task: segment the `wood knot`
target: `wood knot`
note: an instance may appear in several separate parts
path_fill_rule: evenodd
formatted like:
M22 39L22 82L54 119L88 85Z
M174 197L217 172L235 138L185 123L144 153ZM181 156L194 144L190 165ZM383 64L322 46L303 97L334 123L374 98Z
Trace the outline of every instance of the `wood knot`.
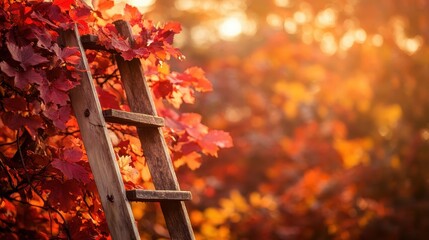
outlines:
M86 109L84 112L84 116L87 117L91 116L90 115L90 113L89 109Z
M114 201L114 196L112 194L108 194L107 197L108 200L113 203Z

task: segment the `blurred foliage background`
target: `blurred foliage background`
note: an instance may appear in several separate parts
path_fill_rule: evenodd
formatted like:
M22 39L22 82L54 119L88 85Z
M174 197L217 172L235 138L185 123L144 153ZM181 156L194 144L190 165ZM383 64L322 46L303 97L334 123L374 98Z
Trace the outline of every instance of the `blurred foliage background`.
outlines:
M308 0L304 1L292 0L136 0L127 2L138 7L151 19L158 21L178 20L183 26L183 33L174 41L187 57L187 62L174 62L171 67L181 70L193 65L202 66L215 87L213 92L200 97L195 105L183 107L188 111L200 112L208 126L229 131L234 139L234 148L222 151L218 159L207 159L194 173L185 168L179 168L179 177L183 189L191 189L195 199L188 205L192 222L198 239L426 239L429 232L429 48L429 0ZM142 213L147 205L134 205L141 229L154 237L166 233L162 223L149 230L151 212ZM118 6L125 3L117 1Z

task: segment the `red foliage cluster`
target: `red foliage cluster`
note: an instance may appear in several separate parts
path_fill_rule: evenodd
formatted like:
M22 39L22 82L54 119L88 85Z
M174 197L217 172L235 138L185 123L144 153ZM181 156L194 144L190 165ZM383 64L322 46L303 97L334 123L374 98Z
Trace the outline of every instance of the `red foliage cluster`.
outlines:
M180 52L172 46L174 35L181 31L180 23L170 23L155 26L152 22L144 19L137 9L126 5L125 12L134 31L136 41L132 44L117 33L111 22L99 11L93 11L80 1L56 0L52 2L37 1L1 2L0 15L0 182L0 239L93 239L106 239L109 235L83 146L76 121L72 115L68 92L79 84L79 77L81 54L77 49L63 46L59 38L59 32L77 26L81 34L98 34L100 44L111 50L117 50L125 60L137 58L144 60L160 113L168 120L165 133L177 167L185 163L193 169L199 166L201 153L216 156L218 149L232 146L231 138L227 133L209 129L200 122L201 118L198 114L179 114L173 108L178 108L182 102L192 103L195 91L210 91L211 86L200 68L191 68L183 73L165 71L170 68L166 62L170 57L183 58ZM138 185L150 186L150 180L142 149L135 137L135 129L112 124L110 128L111 137L127 187L134 187ZM103 107L129 110L117 71L112 62L112 54L107 52L86 51L97 85L97 89ZM105 1L98 7L107 9L113 6L113 1Z

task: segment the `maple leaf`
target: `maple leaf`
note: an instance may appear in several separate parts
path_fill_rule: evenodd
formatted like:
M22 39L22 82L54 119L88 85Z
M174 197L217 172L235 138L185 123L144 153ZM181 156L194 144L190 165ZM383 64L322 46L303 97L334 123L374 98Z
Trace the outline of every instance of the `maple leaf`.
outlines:
M57 158L56 157L52 163L52 166L61 171L66 179L75 179L84 183L88 183L90 181L89 172L82 166L77 163L73 162L67 161L68 159L61 160Z
M67 105L58 108L57 104L49 104L49 105L43 113L44 115L53 121L54 126L55 126L60 129L64 130L66 127L66 123L70 118L71 110L69 106Z
M195 87L196 90L202 92L212 91L212 85L209 80L205 77L205 71L198 67L192 67L185 70L186 71L182 74L178 74L177 77L179 79L186 83L188 83Z
M71 8L73 4L74 6L75 0L55 0L53 1L53 5L54 5L58 6L61 10L62 12L67 11L71 9Z
M171 94L173 90L173 86L170 81L164 80L166 81L156 81L152 86L152 87L155 97L160 98L165 98Z
M9 40L6 44L8 49L11 54L12 58L17 61L20 62L21 66L25 70L30 66L34 66L39 64L48 62L48 59L40 55L35 53L32 45L29 45L22 47L17 46L17 45L10 41Z
M59 44L54 44L52 48L56 54L59 59L64 62L76 65L79 64L81 58L81 54L77 47L66 47L62 49L57 45Z
M6 98L2 100L5 108L10 111L25 111L26 109L27 103L26 99L23 98L19 96L16 96L12 98Z
M118 160L118 164L122 174L124 180L130 182L134 182L138 179L139 175L139 171L131 166L132 161L131 156L127 155L125 156L120 156Z
M77 181L73 180L60 181L56 179L53 179L43 184L44 188L50 191L48 198L48 201L52 203L54 206L58 206L59 210L66 212L71 211L72 207L76 205L76 195L80 193L81 189Z
M200 140L202 141L198 141L199 145L202 147L203 151L213 156L217 157L217 152L219 148L229 148L233 146L233 144L231 136L226 132L218 130L211 130Z
M184 156L183 156L175 161L174 162L174 166L177 168L185 164L192 170L194 170L200 167L201 165L201 154L195 152L191 152L191 153Z
M68 91L75 87L78 83L74 82L71 81L65 78L64 74L63 74L53 82L50 82L46 81L37 88L39 89L41 98L45 101L46 104L51 103L53 103L58 104L62 106L66 105L68 100L69 100Z
M27 129L27 130L33 138L35 137L37 133L37 129L45 128L43 126L43 122L39 116L34 116L24 117L18 114L11 112L4 112L1 116L3 123L10 128L14 130L17 130L22 128L23 127Z
M115 95L114 95L98 86L97 85L96 90L98 94L101 105L105 108L120 109L119 103Z
M27 70L23 71L18 71L10 66L8 63L4 62L0 62L0 68L2 72L6 73L6 75L10 77L14 77L14 83L17 88L24 90L30 83L34 83L41 84L44 80L43 76L32 68L28 68Z

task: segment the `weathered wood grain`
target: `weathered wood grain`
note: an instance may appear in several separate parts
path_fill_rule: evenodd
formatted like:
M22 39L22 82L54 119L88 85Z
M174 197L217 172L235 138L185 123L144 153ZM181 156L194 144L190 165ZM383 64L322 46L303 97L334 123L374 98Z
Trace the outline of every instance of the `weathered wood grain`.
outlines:
M130 190L126 191L126 195L128 200L131 201L150 202L173 201L187 201L192 199L192 197L191 192L187 191L183 191L161 190L148 190L137 189L133 190Z
M109 137L104 119L101 112L101 108L94 85L84 50L81 44L76 26L74 30L65 31L61 33L61 38L66 46L71 46L78 47L82 54L80 68L85 71L80 71L82 77L80 85L70 91L70 97L73 109L78 122L81 134L88 157L90 166L96 183L112 239L118 240L127 239L139 239L139 234L136 228L130 205L125 196L125 191L121 175Z
M140 127L163 127L164 125L164 119L160 117L144 114L140 113L128 112L112 109L106 109L108 110L103 110L103 115L105 119L107 122L116 123L127 125L130 125Z
M142 144L143 151L156 189L165 190L180 190L179 186L165 141L160 128L156 129L152 128L144 128L138 127L137 131ZM129 105L132 111L156 116L157 115L154 103L151 96L150 90L146 82L141 62L137 59L126 61L117 53L116 59L128 100ZM185 204L181 201L161 201L161 206L171 238L183 240L190 239L194 239L194 235ZM131 46L134 42L130 26L126 21L116 21L114 24L120 34L129 39Z

